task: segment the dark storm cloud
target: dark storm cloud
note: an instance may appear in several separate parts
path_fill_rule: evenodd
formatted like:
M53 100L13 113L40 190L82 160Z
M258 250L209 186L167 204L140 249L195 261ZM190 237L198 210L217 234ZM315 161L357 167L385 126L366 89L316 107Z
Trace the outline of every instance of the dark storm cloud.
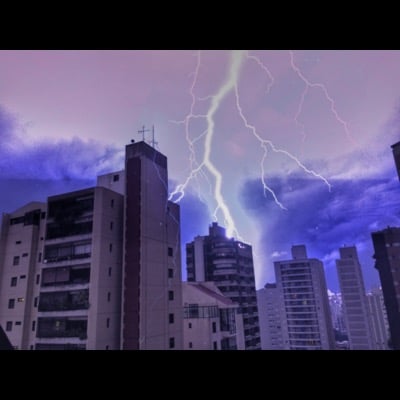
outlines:
M265 259L269 261L269 269L273 266L272 252L290 251L291 244L306 244L309 255L325 260L326 267L332 267L335 256L331 255L342 245L357 245L361 261L371 259L372 249L369 244L371 231L380 230L388 225L400 226L400 186L395 177L383 179L331 180L332 188L331 193L320 180L298 178L292 175L285 178L275 178L268 181L287 210L281 210L274 202L268 192L265 198L259 180L251 180L246 182L241 193L241 201L244 207L257 224L262 233L259 245ZM363 266L367 282L373 272L369 271Z

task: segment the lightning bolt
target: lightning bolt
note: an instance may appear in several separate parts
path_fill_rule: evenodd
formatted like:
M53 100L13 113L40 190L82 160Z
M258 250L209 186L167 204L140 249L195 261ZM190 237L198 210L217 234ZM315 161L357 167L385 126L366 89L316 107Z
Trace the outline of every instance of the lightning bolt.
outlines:
M222 194L223 176L211 160L211 152L215 127L214 117L220 107L221 103L229 93L233 92L235 97L237 111L246 129L250 130L252 134L259 143L263 151L263 155L260 163L261 181L264 191L264 197L268 193L272 196L275 202L282 210L286 210L285 206L281 203L273 190L266 182L265 162L269 151L282 155L296 163L298 167L306 173L323 181L331 192L332 186L325 177L304 165L298 157L286 150L279 148L270 140L263 138L254 125L250 123L245 115L241 105L238 84L241 67L246 59L257 64L265 73L269 80L266 90L267 95L275 83L274 77L266 65L257 57L246 51L232 51L227 78L214 95L196 99L195 91L201 66L201 53L200 50L197 54L197 62L193 74L193 79L189 92L191 99L190 111L182 121L170 121L179 124L185 124L185 135L190 154L189 156L190 172L184 182L177 185L175 189L169 196L169 200L177 202L181 201L190 182L195 179L197 181L198 175L202 175L207 180L216 203L216 207L213 213L213 217L216 221L219 211L223 215L227 236L239 235L231 213ZM347 124L340 116L336 109L335 103L323 84L309 81L295 63L293 51L289 51L291 68L305 84L294 119L297 125L302 128L302 142L304 143L306 137L304 124L300 122L300 118L305 100L310 89L317 88L321 90L329 103L330 108L338 123L342 125L349 140L355 143ZM207 127L202 133L192 140L190 134L190 121L201 118L206 120ZM196 102L210 100L208 111L204 114L195 114ZM195 143L204 139L204 151L202 160L199 162L196 157ZM208 176L212 178L214 182L213 188Z
M313 83L308 80L304 75L298 66L295 64L293 51L289 51L290 57L290 63L292 68L296 73L300 79L304 82L305 88L302 94L298 109L296 115L295 119L297 123L304 127L304 125L298 122L298 118L301 113L305 98L309 88L319 88L324 94L326 98L330 104L330 108L336 119L343 127L346 134L348 138L352 143L353 145L357 145L356 140L352 136L348 127L347 122L342 119L336 109L335 102L329 94L327 89L324 84L318 83ZM305 134L303 130L303 138L305 138Z

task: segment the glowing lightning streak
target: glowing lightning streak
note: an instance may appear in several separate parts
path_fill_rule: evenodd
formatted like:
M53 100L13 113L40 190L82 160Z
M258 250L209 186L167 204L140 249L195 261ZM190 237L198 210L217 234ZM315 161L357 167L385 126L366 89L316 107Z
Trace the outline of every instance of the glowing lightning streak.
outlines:
M293 69L297 74L301 80L305 83L306 87L302 95L302 97L296 117L296 121L300 114L303 105L306 92L309 88L320 88L323 92L327 100L329 101L331 110L335 117L338 122L343 126L345 131L348 138L353 144L353 145L357 145L357 143L350 133L348 127L347 122L342 119L339 115L336 109L334 100L332 99L324 85L320 83L313 83L308 80L297 66L294 61L294 56L293 51L289 51L290 57L290 62Z

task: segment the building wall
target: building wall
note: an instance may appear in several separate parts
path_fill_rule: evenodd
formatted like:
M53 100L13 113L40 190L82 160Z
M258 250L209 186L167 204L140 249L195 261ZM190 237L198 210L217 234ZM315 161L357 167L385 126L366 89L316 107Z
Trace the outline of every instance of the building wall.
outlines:
M259 327L256 291L255 286L254 271L252 253L252 246L226 237L224 228L220 227L217 223L213 223L209 228L209 236L196 237L194 241L186 245L187 257L187 277L188 281L200 281L200 278L205 280L214 282L218 288L224 295L240 306L240 312L243 316L245 345L246 349L256 350L261 349Z
M365 288L360 263L359 265L357 251L354 245L350 247L343 247L339 249L340 253L340 259L336 260L336 264L339 282L341 289L343 307L349 341L349 347L353 350L370 350L375 349L372 340L369 315L366 300Z
M377 288L368 293L366 297L371 321L371 325L372 337L375 349L380 350L388 350L389 328L386 311L384 303L383 294L381 288Z
M42 215L46 210L44 203L32 202L10 214L3 214L0 241L0 323L14 347L20 349L30 349L32 333L32 323L35 319L36 311L34 300L37 293L37 278L38 274L37 265L40 249L40 239L43 235L44 225Z
M375 266L379 273L390 330L390 339L393 349L400 350L400 260L400 228L388 227L387 229L377 232L372 232L372 238L375 252L374 257L376 261Z
M279 300L279 293L276 284L267 284L265 287L257 291L257 296L260 328L261 348L264 350L278 350L283 349L282 329L281 310Z
M335 349L333 330L330 312L324 271L322 262L316 259L307 258L304 246L292 246L293 260L278 261L274 263L277 282L277 288L279 292L282 321L282 329L283 345L285 349Z

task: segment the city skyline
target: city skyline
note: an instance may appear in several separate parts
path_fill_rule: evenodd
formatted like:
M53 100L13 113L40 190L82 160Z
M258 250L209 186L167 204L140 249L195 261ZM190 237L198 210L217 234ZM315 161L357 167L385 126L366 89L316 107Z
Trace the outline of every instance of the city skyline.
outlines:
M397 128L400 80L397 74L400 63L400 51L252 51L248 52L208 51L0 51L0 189L2 193L0 212L11 212L30 201L45 201L46 197L93 185L97 175L122 168L124 144L132 139L141 140L139 132L143 125L149 130L154 123L157 147L169 160L171 191L189 176L190 147L186 141L185 124L176 124L191 114L209 115L215 98L225 83L235 61L241 62L237 86L233 85L213 114L215 122L210 159L221 172L223 179L221 192L232 215L241 239L253 247L257 289L274 280L273 262L288 257L285 253L290 245L304 243L314 255L324 262L329 289L336 292L338 288L335 266L339 246L356 244L367 288L380 284L374 267L373 250L370 233L400 223L397 175L390 146L400 140ZM189 185L181 202L182 246L198 235L204 235L212 221L216 202L209 189L214 189L215 177L204 167L195 180ZM204 154L207 118L191 118L188 132L199 163ZM263 160L265 182L275 195L264 189L260 173ZM220 209L216 218L222 226L227 226ZM254 125L264 143L259 141L248 125ZM239 94L241 109L237 107L235 87ZM289 152L301 165L285 154L276 150ZM307 173L300 165L316 174Z

